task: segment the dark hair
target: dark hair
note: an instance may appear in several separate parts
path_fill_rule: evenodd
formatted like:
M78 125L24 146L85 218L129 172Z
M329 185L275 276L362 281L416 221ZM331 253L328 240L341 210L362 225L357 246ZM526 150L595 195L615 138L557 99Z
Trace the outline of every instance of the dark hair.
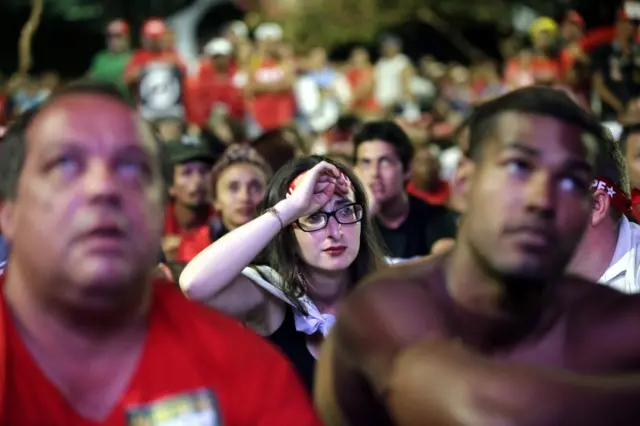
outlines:
M414 148L408 136L401 127L394 122L389 120L382 120L380 121L372 121L364 124L359 130L354 137L354 154L357 158L358 147L363 143L374 140L380 140L392 145L403 166L403 170L408 170L414 154Z
M469 119L469 148L466 154L473 159L478 159L489 134L493 131L497 120L504 112L514 112L534 114L549 116L566 123L579 127L583 133L593 136L601 147L604 142L611 139L606 130L595 116L582 108L564 92L556 89L533 86L515 90L479 105Z
M27 154L26 137L27 129L34 120L43 110L63 97L83 94L107 97L135 109L134 105L130 102L114 84L93 80L78 80L58 89L43 103L19 115L9 126L0 145L0 198L16 199L18 183ZM160 168L164 182L170 182L172 178L173 168L165 151L164 145L156 139L158 145Z
M254 149L264 158L274 172L276 171L295 158L297 148L292 141L287 140L283 129L275 129L266 132L254 140L251 144Z
M376 271L385 264L378 234L373 224L367 205L366 193L362 185L353 172L347 167L326 157L313 155L299 158L289 163L276 172L267 189L259 210L263 212L285 198L290 184L296 177L323 161L327 162L336 166L352 181L355 193L355 201L363 205L364 209L360 240L360 249L356 258L350 267L351 283L355 284L367 274ZM304 312L304 308L297 299L306 293L306 284L304 280L304 264L297 252L297 245L292 227L288 227L277 235L268 245L255 263L265 263L275 270L283 279L283 292L297 308Z

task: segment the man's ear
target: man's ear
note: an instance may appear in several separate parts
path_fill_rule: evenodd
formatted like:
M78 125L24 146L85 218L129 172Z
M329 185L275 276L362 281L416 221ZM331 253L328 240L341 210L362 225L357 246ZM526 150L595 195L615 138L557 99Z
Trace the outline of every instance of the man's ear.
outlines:
M455 170L453 178L451 182L450 190L452 194L460 204L461 213L466 213L468 196L469 196L471 177L475 170L475 163L471 160L465 157L461 157Z
M610 215L610 209L614 208L611 203L611 199L610 198L605 190L597 190L593 195L593 207L591 217L591 225L596 226L601 223L604 219Z
M9 201L4 202L0 203L0 231L5 238L10 241L12 240L15 233L14 214L15 207L13 202Z

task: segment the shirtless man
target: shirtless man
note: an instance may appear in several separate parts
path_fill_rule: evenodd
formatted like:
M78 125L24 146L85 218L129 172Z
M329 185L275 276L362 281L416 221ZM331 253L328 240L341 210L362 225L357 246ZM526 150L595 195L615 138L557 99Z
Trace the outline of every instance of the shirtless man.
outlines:
M463 166L465 213L454 250L378 273L359 286L343 304L335 328L325 345L317 369L316 404L327 425L452 425L585 426L610 424L618 426L636 425L640 416L640 376L628 373L640 370L640 299L581 279L564 277L563 272L587 224L594 200L590 190L597 157L608 142L595 118L582 111L566 95L551 89L523 88L480 106L470 129L469 161ZM627 372L623 379L615 374Z

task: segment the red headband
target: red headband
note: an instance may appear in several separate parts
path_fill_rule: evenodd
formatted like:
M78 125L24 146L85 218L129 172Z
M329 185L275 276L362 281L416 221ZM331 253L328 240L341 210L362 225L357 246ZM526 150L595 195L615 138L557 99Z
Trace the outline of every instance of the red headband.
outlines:
M307 171L303 172L299 175L290 183L286 196L286 198L290 197L293 192L303 176L308 172L305 172ZM347 186L352 190L354 190L353 184L352 183L348 176L347 176L342 172L340 172L340 175L344 180Z
M632 202L622 190L609 179L602 177L598 177L592 182L591 189L594 193L599 190L605 191L611 200L610 202L613 207L620 212L626 215L632 213L632 209L633 205ZM637 197L634 197L637 205Z

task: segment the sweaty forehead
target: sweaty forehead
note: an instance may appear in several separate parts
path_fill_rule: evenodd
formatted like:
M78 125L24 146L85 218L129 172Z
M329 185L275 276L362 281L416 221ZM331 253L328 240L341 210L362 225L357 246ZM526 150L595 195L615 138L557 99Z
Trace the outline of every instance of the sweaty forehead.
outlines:
M153 154L157 149L149 129L138 117L134 110L126 104L102 95L86 94L74 94L65 96L44 107L28 128L27 133L30 150L36 151L61 144L71 143L84 145L88 148L92 148L109 151L125 146L137 145Z
M597 151L597 145L584 136L583 130L579 126L565 122L552 116L511 112L505 112L498 117L494 130L494 134L501 146L517 143L524 144L535 149L541 150L561 149L575 155L582 156L589 156Z

